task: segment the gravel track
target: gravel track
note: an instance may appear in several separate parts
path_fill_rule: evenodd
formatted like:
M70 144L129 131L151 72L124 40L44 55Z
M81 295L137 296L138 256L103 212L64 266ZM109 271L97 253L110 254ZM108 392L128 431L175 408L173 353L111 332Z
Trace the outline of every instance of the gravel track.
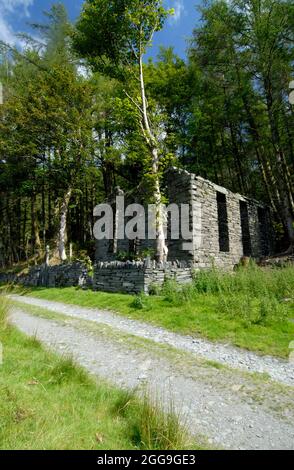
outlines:
M171 399L175 409L189 427L191 434L208 436L210 445L231 449L294 449L294 429L292 412L288 394L286 403L289 408L289 415L272 410L279 403L283 408L283 393L275 403L271 401L265 406L248 396L245 401L241 386L228 384L226 370L217 370L212 367L207 367L202 370L200 366L194 365L193 370L187 366L184 360L176 365L169 357L153 353L152 344L147 350L132 348L123 341L116 341L110 337L101 336L93 331L75 327L76 319L59 320L50 320L29 314L20 307L13 306L11 313L11 322L25 334L36 337L45 345L61 355L71 354L74 360L98 378L103 378L123 388L147 388L163 397L163 405L167 408ZM60 305L50 303L52 310L65 314L69 308L73 316L72 307L68 306L61 310ZM249 382L251 389L251 395L259 392L249 378L243 378ZM103 312L107 319L114 318L116 327L120 318ZM34 298L32 304L48 308L48 304L42 300L39 304ZM90 317L97 313L83 309L83 320L86 312ZM240 380L237 371L231 373ZM162 331L156 329L159 339ZM132 322L133 327L139 328L138 324ZM275 393L273 388L273 394L269 393L270 399ZM30 299L25 299L20 299L29 303Z
M218 362L229 367L251 372L266 373L275 381L292 386L294 386L294 363L270 356L260 356L252 352L240 349L226 344L218 343L214 343L204 339L181 335L150 324L126 318L110 312L96 309L92 309L29 297L13 295L9 296L12 300L47 309L53 312L62 314L70 317L93 321L100 324L104 324L121 331L159 343L166 344L180 350L195 354L199 357L209 360Z

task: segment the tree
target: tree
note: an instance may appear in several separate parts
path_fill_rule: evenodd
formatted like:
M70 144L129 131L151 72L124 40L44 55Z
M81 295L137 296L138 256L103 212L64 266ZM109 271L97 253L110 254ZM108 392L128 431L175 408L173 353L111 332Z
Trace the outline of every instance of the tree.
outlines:
M196 90L200 111L190 139L200 150L198 159L205 161L201 171L209 169L206 158L212 163L210 168L216 170L215 178L233 189L239 188L250 196L266 199L273 207L277 220L282 222L291 245L294 243L293 172L293 114L290 110L287 95L293 61L293 35L294 9L288 0L279 1L271 0L241 0L233 3L218 1L209 2L202 9L202 24L194 32L193 40L189 55L191 67L196 70L199 86ZM211 162L212 154L215 160ZM193 150L188 152L193 155Z
M150 115L146 93L143 61L147 48L151 45L154 34L162 29L165 20L171 12L163 8L163 0L86 0L82 13L77 23L73 39L75 50L92 65L94 69L123 81L125 85L125 93L137 115L141 136L149 153L150 163L149 179L152 183L153 193L153 198L156 208L156 234L157 256L158 260L163 260L167 255L164 231L164 218L162 204L162 197L160 185L160 143Z
M81 191L89 180L89 170L93 162L94 148L92 111L93 107L93 86L88 80L78 74L77 68L69 50L66 14L62 6L56 6L48 13L49 23L40 28L44 35L41 52L39 47L19 53L15 50L12 71L5 84L6 95L4 104L0 110L0 153L4 172L1 187L5 192L7 202L3 209L9 220L14 205L20 206L19 219L24 211L23 232L22 240L9 228L8 245L26 245L26 239L30 240L33 255L36 250L40 256L41 248L40 231L54 243L54 251L61 261L65 261L67 257L65 248L67 239L70 204L75 205L80 197ZM31 218L27 223L27 211L21 209L25 203L24 198L31 198ZM27 225L31 227L31 236L27 237ZM18 224L13 219L12 224L15 229ZM18 181L17 189L12 185ZM7 181L12 181L8 187Z
M74 193L79 189L80 181L84 176L85 167L90 154L89 148L92 144L92 118L91 111L93 107L93 89L90 83L78 74L76 65L69 46L69 36L70 26L64 6L59 4L52 6L51 10L46 15L49 21L44 25L35 25L40 31L46 47L42 61L49 72L43 73L40 82L44 84L44 90L35 108L37 112L43 111L43 120L42 124L45 128L49 126L51 138L46 147L46 161L48 172L50 164L50 174L55 176L55 218L58 222L56 232L56 251L61 261L66 261L67 224L69 205ZM33 104L36 99L32 99Z

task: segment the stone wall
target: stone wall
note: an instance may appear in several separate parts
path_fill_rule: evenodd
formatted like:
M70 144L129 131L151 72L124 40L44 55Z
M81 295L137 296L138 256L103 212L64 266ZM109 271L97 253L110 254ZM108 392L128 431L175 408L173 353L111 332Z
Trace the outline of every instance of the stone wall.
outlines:
M18 282L18 277L16 274L10 273L0 273L0 284L13 284Z
M77 262L75 263L71 263L53 266L39 265L41 266L34 266L30 269L28 274L22 274L18 275L10 273L6 274L0 274L0 283L6 284L11 283L20 284L27 287L63 287L82 286L91 287L91 279L88 275L87 268L83 263Z
M150 289L153 285L162 286L166 279L172 279L182 284L187 283L192 281L192 268L186 263L156 263L147 259L145 262L98 262L94 268L94 274L93 287L95 291L118 292L133 294L137 294L142 292L149 293Z
M257 259L273 254L273 240L269 208L261 203L231 192L202 178L184 171L174 169L169 172L168 179L168 191L169 201L178 204L190 204L190 219L191 239L187 241L192 245L189 250L183 250L183 240L168 240L169 250L169 259L177 259L191 261L195 268L208 268L213 264L220 268L230 269L236 265L244 255Z
M153 285L162 286L166 279L172 279L182 284L192 281L192 270L191 266L184 262L164 263L157 263L148 259L143 262L100 262L95 265L93 278L89 277L86 266L81 263L66 264L48 267L44 265L32 267L28 274L17 275L12 273L0 274L0 284L18 284L28 287L67 287L78 286L93 289L96 291L115 292L119 292L133 294L144 292L148 294L150 289Z

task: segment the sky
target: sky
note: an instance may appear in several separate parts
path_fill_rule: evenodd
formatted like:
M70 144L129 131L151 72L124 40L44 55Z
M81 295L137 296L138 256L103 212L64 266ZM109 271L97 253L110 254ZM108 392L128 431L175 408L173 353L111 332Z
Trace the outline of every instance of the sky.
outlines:
M165 0L166 6L175 9L175 15L169 19L165 26L164 30L156 34L153 45L151 55L155 57L158 51L159 46L173 46L176 53L184 58L187 47L187 42L194 28L199 20L199 12L197 12L197 7L201 2L201 0ZM29 23L35 23L42 22L42 12L49 10L52 3L58 3L58 1L46 0L0 0L0 39L10 44L20 45L17 34L23 32L30 32ZM73 22L78 16L84 0L64 0L59 2L66 6L70 18Z

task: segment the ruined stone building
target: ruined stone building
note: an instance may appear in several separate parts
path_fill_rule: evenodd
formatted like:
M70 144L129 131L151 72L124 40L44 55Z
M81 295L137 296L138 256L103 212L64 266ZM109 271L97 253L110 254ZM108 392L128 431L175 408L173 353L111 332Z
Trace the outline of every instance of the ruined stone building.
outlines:
M179 258L191 261L195 267L203 268L211 266L213 260L214 265L221 268L229 268L235 266L243 256L260 259L273 253L273 236L270 209L263 204L235 193L188 172L174 169L169 173L168 184L169 199L177 204L187 203L191 205L197 203L195 210L200 212L199 217L195 216L195 223L193 227L192 248L190 252L181 251L181 240L174 240L169 242L169 256L171 260Z
M190 208L189 221L191 236L190 240L183 240L180 229L180 237L175 240L170 237L170 219L167 223L168 261L181 263L196 268L207 268L213 265L220 268L233 268L244 256L258 259L270 255L273 251L273 240L270 213L269 208L263 204L234 193L209 181L183 170L174 168L168 171L166 182L169 203L178 205L189 204ZM131 252L134 248L134 240L97 240L96 261L111 261L116 259L117 253L122 252ZM155 240L148 240L146 233L146 240L141 240L139 249L155 248Z

